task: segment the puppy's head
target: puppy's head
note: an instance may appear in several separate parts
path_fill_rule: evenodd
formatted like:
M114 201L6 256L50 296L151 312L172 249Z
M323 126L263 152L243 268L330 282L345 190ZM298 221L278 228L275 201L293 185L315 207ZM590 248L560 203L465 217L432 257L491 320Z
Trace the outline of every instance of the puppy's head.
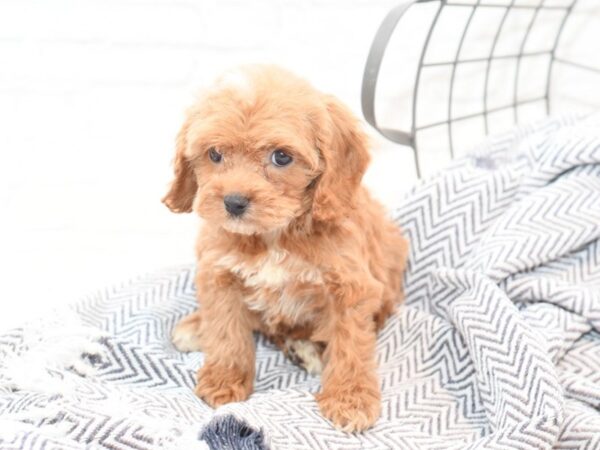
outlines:
M175 178L163 201L173 212L189 212L193 210L206 220L221 226L232 233L259 234L286 228L295 219L308 213L317 221L334 221L345 216L354 205L354 198L369 160L365 136L357 121L347 109L334 98L320 93L304 81L284 70L269 66L250 66L227 73L191 108L177 138L174 164Z

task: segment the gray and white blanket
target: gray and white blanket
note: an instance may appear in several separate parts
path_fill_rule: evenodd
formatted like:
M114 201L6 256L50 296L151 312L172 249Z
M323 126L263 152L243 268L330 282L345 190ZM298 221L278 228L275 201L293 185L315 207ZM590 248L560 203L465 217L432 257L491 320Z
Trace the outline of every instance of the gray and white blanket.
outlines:
M382 417L370 431L355 435L337 431L319 413L313 395L319 388L319 380L287 361L279 351L258 336L256 390L248 401L213 410L193 395L194 374L204 358L201 353L181 354L170 345L169 334L176 321L195 307L192 266L176 268L137 279L91 297L67 311L0 336L0 448L36 448L184 449L207 448L337 449L461 449L465 448L532 449L600 449L600 115L583 119L565 118L528 126L492 140L439 175L415 187L394 215L412 242L406 281L406 303L380 333L377 354L383 396Z

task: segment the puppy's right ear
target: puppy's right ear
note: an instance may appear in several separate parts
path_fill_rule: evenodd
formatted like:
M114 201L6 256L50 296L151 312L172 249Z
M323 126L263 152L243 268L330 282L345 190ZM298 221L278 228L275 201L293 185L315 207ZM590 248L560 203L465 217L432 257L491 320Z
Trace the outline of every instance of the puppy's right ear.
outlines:
M187 145L187 136L192 120L188 117L178 134L176 140L176 148L175 157L173 162L174 170L174 178L170 186L169 192L165 196L162 201L170 210L176 213L191 212L194 198L198 188L194 172L185 156L185 152Z

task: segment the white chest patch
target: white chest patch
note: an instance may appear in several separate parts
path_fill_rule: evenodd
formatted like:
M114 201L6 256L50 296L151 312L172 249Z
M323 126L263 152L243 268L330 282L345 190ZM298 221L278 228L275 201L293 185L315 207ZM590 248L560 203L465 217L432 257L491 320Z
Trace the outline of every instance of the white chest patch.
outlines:
M249 287L262 288L282 288L292 281L296 281L317 284L323 284L322 275L320 270L299 258L293 256L284 250L276 249L272 249L263 257L254 262L241 261L236 255L228 255L220 259L217 263L221 267L226 268L244 280L245 285Z
M301 282L319 285L323 283L321 271L316 267L301 259L290 254L284 250L273 248L267 252L265 256L252 262L240 260L237 255L228 255L220 259L217 263L220 267L226 268L243 280L246 286L255 289L254 295L245 300L249 308L255 311L263 312L270 316L282 315L296 322L300 320L309 299L291 297L289 292L284 288L294 282ZM280 290L280 295L274 304L271 295L265 295L263 289Z

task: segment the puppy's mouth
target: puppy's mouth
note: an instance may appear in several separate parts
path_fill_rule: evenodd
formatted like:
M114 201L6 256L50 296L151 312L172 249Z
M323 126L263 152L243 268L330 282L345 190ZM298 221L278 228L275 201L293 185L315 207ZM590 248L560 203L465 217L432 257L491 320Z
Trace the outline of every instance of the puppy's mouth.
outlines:
M256 226L240 218L229 218L222 224L222 228L232 233L247 235L251 235L260 233Z
M290 222L286 220L269 223L267 226L254 218L250 215L239 217L228 216L221 224L222 228L231 233L246 235L255 235L269 233L282 230L288 226Z

